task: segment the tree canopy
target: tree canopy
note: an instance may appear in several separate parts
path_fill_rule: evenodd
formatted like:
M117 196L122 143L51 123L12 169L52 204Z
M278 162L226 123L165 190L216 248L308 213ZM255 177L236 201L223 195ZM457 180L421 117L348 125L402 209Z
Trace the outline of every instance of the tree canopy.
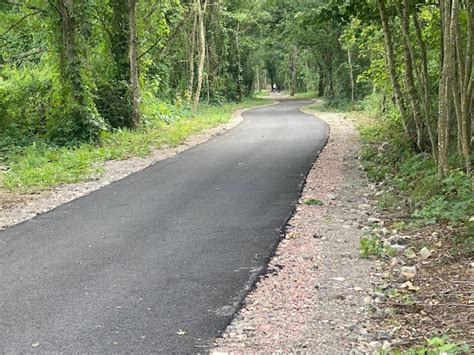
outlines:
M393 119L414 150L430 154L438 162L440 173L445 176L454 166L470 172L472 159L474 8L473 0L379 0L375 1L333 0L329 1L251 0L0 0L0 138L3 144L14 141L18 144L27 144L42 139L61 145L100 140L100 132L117 129L138 129L152 117L160 115L160 103L184 103L194 110L202 102L216 105L230 101L239 101L273 85L292 94L313 91L329 100L346 100L354 103L368 96L376 97L382 111L393 110Z

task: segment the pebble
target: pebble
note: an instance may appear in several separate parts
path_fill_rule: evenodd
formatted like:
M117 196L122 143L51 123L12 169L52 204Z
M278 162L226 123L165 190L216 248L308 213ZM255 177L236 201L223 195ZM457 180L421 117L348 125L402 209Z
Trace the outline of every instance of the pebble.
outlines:
M390 248L394 250L398 253L401 254L406 248L405 246L398 244L391 244Z
M427 259L432 255L432 250L431 252L428 248L424 247L424 249L423 247L419 253L422 259L426 260Z
M373 217L369 217L368 220L369 223L377 223L381 224L381 220L378 218Z
M416 266L403 266L401 270L401 275L405 277L407 279L413 279L416 275L417 271Z
M378 350L382 347L382 343L381 343L377 341L373 341L368 344L370 348L374 350Z

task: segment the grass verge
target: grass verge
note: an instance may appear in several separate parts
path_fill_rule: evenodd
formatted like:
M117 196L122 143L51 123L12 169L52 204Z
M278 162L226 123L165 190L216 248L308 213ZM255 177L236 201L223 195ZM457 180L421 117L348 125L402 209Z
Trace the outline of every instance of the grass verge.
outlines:
M0 158L2 170L0 174L0 186L10 191L25 193L50 189L63 184L73 183L89 179L101 171L97 163L113 160L121 160L136 156L145 158L152 150L165 146L177 146L191 135L216 126L229 122L234 112L239 109L267 104L271 101L257 98L247 100L241 103L231 103L220 106L213 106L201 105L195 115L187 110L161 109L161 114L156 116L149 115L140 129L134 131L125 129L112 132L104 132L97 144L83 144L73 147L59 147L40 141L34 142L26 146L9 145Z

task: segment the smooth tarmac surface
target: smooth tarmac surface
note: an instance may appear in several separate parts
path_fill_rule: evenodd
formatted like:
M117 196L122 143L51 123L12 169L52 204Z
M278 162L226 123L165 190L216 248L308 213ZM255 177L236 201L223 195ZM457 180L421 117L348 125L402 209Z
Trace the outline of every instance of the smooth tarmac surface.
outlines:
M248 111L242 124L223 135L19 225L0 232L0 352L7 352L141 352L202 352L211 345L212 340L222 332L258 275L262 271L280 239L281 231L295 208L306 176L327 139L328 129L326 123L298 111L311 101L284 100L278 105Z

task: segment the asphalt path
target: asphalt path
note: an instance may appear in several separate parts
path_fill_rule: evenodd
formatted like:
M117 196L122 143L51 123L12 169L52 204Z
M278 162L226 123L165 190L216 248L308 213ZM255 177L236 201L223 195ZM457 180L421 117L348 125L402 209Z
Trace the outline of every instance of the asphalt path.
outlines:
M28 221L0 232L0 352L84 352L93 353L116 352L202 352L211 345L213 339L223 331L258 276L263 270L280 239L281 233L297 202L306 176L327 139L328 125L314 117L299 112L299 108L312 102L292 100L268 107L254 109L244 114L245 121L223 135Z

